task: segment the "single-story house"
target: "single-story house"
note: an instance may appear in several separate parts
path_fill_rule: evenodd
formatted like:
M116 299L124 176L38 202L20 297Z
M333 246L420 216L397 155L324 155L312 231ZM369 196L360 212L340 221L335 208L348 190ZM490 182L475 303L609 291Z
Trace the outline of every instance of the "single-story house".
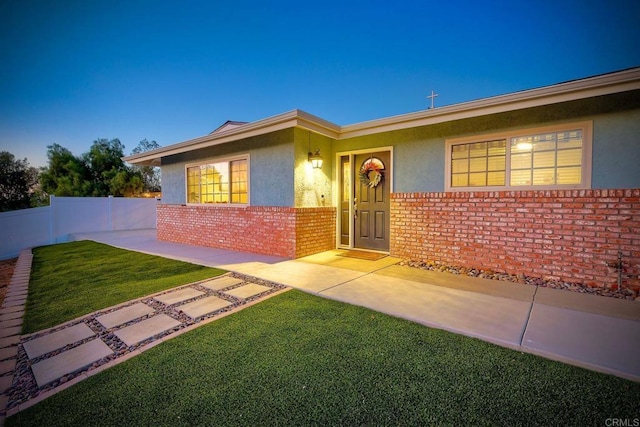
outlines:
M162 167L162 199L157 212L157 234L162 240L296 258L339 247L386 252L397 257L584 283L595 286L616 286L620 271L623 285L640 289L640 67L514 93L343 126L298 110L251 122L227 122L208 135L124 158L129 163Z

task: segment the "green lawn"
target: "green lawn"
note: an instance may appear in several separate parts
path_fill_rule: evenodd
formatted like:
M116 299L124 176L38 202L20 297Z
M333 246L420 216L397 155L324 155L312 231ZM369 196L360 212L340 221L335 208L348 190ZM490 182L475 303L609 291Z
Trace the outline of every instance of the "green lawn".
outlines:
M112 426L311 425L604 425L608 418L636 420L640 414L640 384L506 349L477 340L429 328L362 308L294 291L289 291L164 343L126 362L88 379L6 420L8 426Z
M29 289L23 333L31 333L72 320L85 314L143 296L224 273L220 270L125 250L90 241L81 241L35 248Z

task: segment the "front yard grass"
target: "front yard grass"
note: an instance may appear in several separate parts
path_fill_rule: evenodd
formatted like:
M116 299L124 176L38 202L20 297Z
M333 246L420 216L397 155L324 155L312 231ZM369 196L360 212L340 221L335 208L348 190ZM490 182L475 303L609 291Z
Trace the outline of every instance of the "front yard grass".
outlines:
M362 308L294 291L287 292L175 338L76 385L6 420L8 426L101 426L152 425L156 426L263 425L611 425L611 420L636 420L640 414L640 384L499 347L485 342L426 327Z
M27 302L23 333L31 333L69 321L88 313L160 291L222 274L221 270L120 249L91 241L80 241L35 248Z

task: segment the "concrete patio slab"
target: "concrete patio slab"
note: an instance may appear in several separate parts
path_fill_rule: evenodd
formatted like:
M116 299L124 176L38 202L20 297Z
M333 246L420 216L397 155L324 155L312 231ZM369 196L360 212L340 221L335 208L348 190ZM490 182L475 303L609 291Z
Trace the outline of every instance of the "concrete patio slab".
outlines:
M232 303L223 299L214 296L210 296L178 307L178 309L194 320L195 319L226 307L233 305Z
M286 258L267 255L253 254L214 248L205 248L197 246L156 240L157 234L156 229L146 229L142 230L135 230L83 233L76 233L69 236L69 240L92 240L122 248L165 257L212 267L221 267L225 265L248 262L249 261L267 264L276 263L286 260Z
M26 341L23 345L28 357L32 359L58 349L70 344L77 342L95 335L95 334L88 326L83 323L78 324L61 330L32 340Z
M134 345L147 339L177 326L182 323L164 314L160 314L114 332L114 334L128 346Z
M324 291L320 295L352 304L366 307L402 318L430 326L479 338L516 349L520 344L531 306L531 302L509 299L478 293L430 285L376 274L372 274Z
M39 388L65 375L81 369L103 358L112 354L112 350L100 339L95 339L70 350L66 351L55 356L41 361L31 366L34 375Z
M536 303L533 308L528 326L522 343L524 347L544 356L590 368L598 367L606 371L638 381L640 378L640 322L544 305Z
M255 284L246 284L248 285L241 286L225 292L224 293L232 296L245 299L271 290L273 289L271 287Z
M202 286L212 290L220 290L225 288L243 283L244 280L229 276L224 276L219 278L218 278L207 281L200 284Z
M318 293L324 290L367 274L363 272L333 267L329 267L311 263L295 261L286 261L281 263L273 265L258 265L254 264L240 265L236 266L235 271L252 276L257 277L277 283L315 293Z
M158 296L154 297L154 299L166 305L170 305L178 303L200 296L205 295L205 293L192 288L187 288L176 291L174 291Z
M143 303L137 303L130 306L122 308L107 314L96 317L96 320L101 323L104 327L108 329L116 326L121 325L133 320L144 316L153 313L154 309Z
M536 304L541 304L554 307L563 308L607 316L636 321L640 321L640 304L634 301L603 297L599 296L550 288L540 287L536 294L535 300Z
M532 301L536 290L536 286L527 286L520 284L467 276L432 271L406 266L394 265L379 271L376 274L418 282L432 285L473 292L483 293L488 295L525 301Z
M389 256L383 258L375 261L364 260L342 256L345 251L341 250L333 250L331 251L327 251L297 259L297 261L312 263L326 266L365 272L373 272L390 266L402 261L402 259Z

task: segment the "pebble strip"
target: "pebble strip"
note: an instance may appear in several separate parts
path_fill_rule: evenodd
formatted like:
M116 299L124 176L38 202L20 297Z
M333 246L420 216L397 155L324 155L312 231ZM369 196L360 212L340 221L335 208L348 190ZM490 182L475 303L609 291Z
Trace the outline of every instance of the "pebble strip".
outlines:
M502 281L546 287L615 298L640 301L640 297L636 291L628 288L617 289L613 289L602 287L592 287L578 283L567 282L533 277L522 274L515 275L487 270L446 265L435 261L422 261L410 260L400 262L399 265L408 266L425 270L445 272L458 275L464 275Z
M211 278L127 302L123 304L93 313L53 328L20 337L16 336L12 348L15 353L13 360L16 368L1 378L9 383L5 387L0 415L0 426L4 416L14 414L67 387L95 373L138 354L165 340L221 317L242 307L251 305L265 298L289 289L285 286L253 277L230 272L227 276L238 278L239 282L219 290L213 290L201 285L216 278ZM66 375L41 387L37 385L31 366L36 363L48 359L93 340L99 338L112 350L111 354L82 369ZM37 357L30 360L23 346L24 343L76 325L84 323L93 331L94 335ZM135 324L160 314L164 314L180 322L177 326L155 335L133 345L128 346L115 335L118 330ZM151 313L111 328L106 328L96 319L101 316L138 303L142 303L153 309ZM211 296L215 296L230 303L228 306L194 319L180 311L180 306ZM154 298L188 288L199 291L203 294L168 306ZM269 288L263 292L246 298L240 298L224 293L249 284L257 284ZM29 281L31 259L28 259L28 272L19 275L26 278L26 285ZM15 270L17 275L23 258L22 253Z

